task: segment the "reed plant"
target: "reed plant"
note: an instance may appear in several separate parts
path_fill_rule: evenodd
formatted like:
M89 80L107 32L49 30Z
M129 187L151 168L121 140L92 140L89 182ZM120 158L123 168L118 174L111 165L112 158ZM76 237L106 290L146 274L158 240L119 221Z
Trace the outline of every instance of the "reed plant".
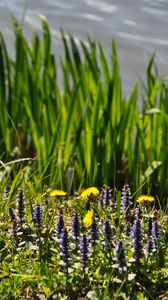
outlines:
M64 52L60 61L51 51L52 38L49 27L45 18L41 16L42 28L42 38L38 32L34 32L31 43L28 43L23 33L23 29L17 20L13 18L15 56L11 59L2 31L0 37L0 121L1 175L13 180L18 172L24 173L34 181L36 188L42 190L47 185L65 188L70 192L77 190L80 186L109 184L114 188L120 189L126 180L135 188L136 194L144 190L162 198L163 205L166 205L168 190L168 90L166 81L158 75L155 69L154 57L151 58L147 67L147 78L141 90L142 95L140 96L138 82L134 86L130 97L125 97L122 92L122 84L115 42L113 39L111 46L111 56L107 57L102 45L88 38L87 42L81 41L79 46L72 35L68 35L62 31L61 35Z

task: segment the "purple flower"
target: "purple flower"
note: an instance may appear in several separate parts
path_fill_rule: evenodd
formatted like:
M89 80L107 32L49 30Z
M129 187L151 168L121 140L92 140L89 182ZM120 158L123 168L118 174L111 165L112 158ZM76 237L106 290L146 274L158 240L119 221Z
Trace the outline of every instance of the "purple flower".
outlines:
M61 256L65 264L65 270L67 275L68 275L68 271L70 255L70 240L67 229L66 228L62 228L64 229L62 230L59 243L60 243Z
M111 246L113 246L112 237L112 228L110 223L109 220L104 220L103 225L103 229L105 237L105 243L103 243L107 246L113 247Z
M156 244L158 247L160 244L161 236L161 232L159 223L156 218L155 220L154 218L153 225L153 233Z
M143 256L143 252L142 235L141 223L140 219L135 219L134 223L132 227L132 242L134 249L134 256L136 265L139 266L140 264L140 260Z
M24 203L24 198L23 191L21 188L18 192L17 198L18 202L18 214L21 226L22 226L23 220L25 214L24 209L25 208Z
M33 215L33 217L34 221L37 226L37 233L39 237L41 234L42 224L43 226L42 219L42 207L38 204L34 206Z
M72 221L72 232L76 240L77 238L78 240L80 233L80 222L78 214L76 213Z
M155 243L154 239L152 235L150 235L149 237L148 235L147 246L147 255L149 256L155 248Z
M17 217L16 216L14 209L11 207L9 207L9 215L12 222L13 236L16 242L19 243L21 239L20 240L21 236L19 233L20 228Z
M99 237L98 226L96 221L95 218L91 226L90 227L91 238L91 242L93 246L94 248L95 246L98 242Z
M13 207L9 207L9 215L12 222L15 220L17 220L17 218Z
M3 199L7 199L10 191L10 187L11 186L7 185L4 190L3 196L5 198Z
M148 224L148 228L147 233L148 237L151 236L152 236L152 219L150 216Z
M125 252L123 243L120 239L117 243L116 249L117 259L118 257L119 268L119 272L122 273L126 273L127 271L126 261L125 256Z
M58 237L59 238L63 228L64 228L64 219L62 210L61 210L57 220L56 230Z
M121 199L122 203L122 210L124 214L125 212L126 220L129 221L130 213L130 211L132 203L132 198L129 186L126 184L125 184L122 190L122 195Z
M83 271L85 271L87 265L89 250L89 244L88 239L86 235L87 234L83 234L83 235L80 240L80 253L81 263Z
M103 202L103 206L109 206L112 200L112 196L110 187L106 187L102 190L101 195Z
M76 247L75 246L76 250L77 252L78 246L78 242L80 234L80 220L78 214L76 213L72 220L72 232L75 239Z

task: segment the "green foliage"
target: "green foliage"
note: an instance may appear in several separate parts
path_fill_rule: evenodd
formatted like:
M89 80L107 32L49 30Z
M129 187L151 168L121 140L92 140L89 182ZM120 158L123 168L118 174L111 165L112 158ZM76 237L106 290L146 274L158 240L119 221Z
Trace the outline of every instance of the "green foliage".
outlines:
M20 159L19 163L14 163L10 175L26 166L26 162L21 158L29 158L30 175L36 186L41 191L45 185L64 187L69 191L76 190L81 185L85 186L95 184L99 186L105 183L120 188L127 179L136 189L141 187L146 191L162 196L164 206L166 204L168 189L168 91L167 84L156 72L154 66L154 55L150 60L147 69L147 85L144 84L140 110L138 102L139 97L138 90L138 84L136 83L130 96L127 100L122 94L122 85L116 48L114 40L111 46L111 57L106 56L102 46L88 38L87 42L80 41L80 45L77 44L73 36L61 32L64 54L61 58L61 64L58 70L62 77L62 84L57 80L58 66L56 57L52 54L51 47L52 38L46 19L41 16L43 34L41 39L37 32L34 33L31 46L26 40L23 34L22 28L17 21L13 19L15 39L15 59L10 59L3 35L0 36L0 108L1 112L0 121L0 140L2 169L8 161Z

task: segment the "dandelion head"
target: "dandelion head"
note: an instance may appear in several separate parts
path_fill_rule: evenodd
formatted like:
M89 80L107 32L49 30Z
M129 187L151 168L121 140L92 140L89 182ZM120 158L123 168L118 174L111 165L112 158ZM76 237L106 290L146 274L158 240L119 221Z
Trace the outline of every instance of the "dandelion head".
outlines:
M94 220L94 213L93 209L90 209L86 214L84 218L83 219L83 226L86 228L90 227L92 224Z
M137 202L141 203L148 202L154 202L155 200L156 199L152 196L148 195L140 195L137 200Z
M99 190L95 187L91 187L86 189L81 193L80 197L84 200L89 200L87 199L91 196L96 197L99 195Z
M50 191L49 196L52 197L61 197L67 195L67 193L62 190L57 189L53 189L55 190Z

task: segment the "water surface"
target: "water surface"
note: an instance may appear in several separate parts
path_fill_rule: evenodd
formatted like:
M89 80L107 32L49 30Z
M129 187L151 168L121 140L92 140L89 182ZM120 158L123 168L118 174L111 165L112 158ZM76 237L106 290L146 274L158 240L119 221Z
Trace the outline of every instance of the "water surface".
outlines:
M85 40L87 35L97 40L102 42L107 53L110 53L111 38L115 38L117 45L121 71L123 82L123 89L125 95L129 94L135 81L140 77L145 80L145 69L149 56L156 50L156 58L159 71L162 75L168 75L168 18L168 0L112 0L42 0L30 0L28 4L25 20L25 32L29 40L32 28L37 28L40 32L41 28L39 14L45 15L51 27L53 39L53 51L60 54L62 50L60 36L60 28L72 33L78 41L81 38ZM9 10L19 18L21 18L26 1L22 0L10 0L6 1L0 0L0 26L1 30L5 35L11 48L10 19Z

